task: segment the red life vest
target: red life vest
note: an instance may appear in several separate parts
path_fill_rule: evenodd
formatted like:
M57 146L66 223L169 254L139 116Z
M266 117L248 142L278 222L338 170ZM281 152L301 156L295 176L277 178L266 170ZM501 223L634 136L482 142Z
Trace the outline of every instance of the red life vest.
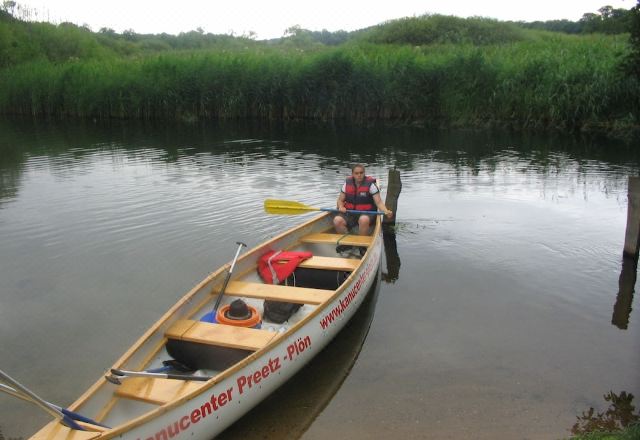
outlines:
M359 186L356 186L355 179L351 176L346 178L345 187L345 201L344 205L346 209L357 210L364 210L371 211L375 209L373 197L370 193L370 187L376 183L376 178L369 176L365 176L362 182Z
M265 283L270 284L280 284L290 276L301 262L313 256L312 252L282 251L270 251L261 256L258 262L258 270L259 274Z

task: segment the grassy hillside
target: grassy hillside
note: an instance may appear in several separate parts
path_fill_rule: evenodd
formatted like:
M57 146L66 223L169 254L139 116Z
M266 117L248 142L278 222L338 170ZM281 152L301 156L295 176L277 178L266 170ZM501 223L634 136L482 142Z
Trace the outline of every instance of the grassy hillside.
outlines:
M451 16L432 15L419 17L409 17L390 21L370 29L363 34L363 39L376 44L408 44L412 45L457 44L469 44L482 46L513 43L525 40L531 37L531 33L527 33L524 29L516 25L483 18L475 18L463 19Z
M129 31L119 34L109 29L102 29L98 32L93 32L87 28L68 23L57 25L39 22L28 22L15 19L5 11L0 10L0 68L13 66L32 61L47 61L53 63L61 63L80 60L140 57L164 52L207 49L230 50L258 44L251 39L226 35L216 35L193 31L176 36L167 34L153 35L144 35Z
M626 35L571 35L534 30L494 20L428 16L396 20L354 33L315 33L292 27L289 37L269 42L194 31L180 36L121 34L105 29L96 33L71 24L54 25L19 21L5 13L0 18L0 113L49 117L176 119L248 118L344 120L354 122L385 120L424 125L453 126L513 125L519 127L621 130L633 128L638 123L640 90L637 78L623 75L617 65L629 50Z

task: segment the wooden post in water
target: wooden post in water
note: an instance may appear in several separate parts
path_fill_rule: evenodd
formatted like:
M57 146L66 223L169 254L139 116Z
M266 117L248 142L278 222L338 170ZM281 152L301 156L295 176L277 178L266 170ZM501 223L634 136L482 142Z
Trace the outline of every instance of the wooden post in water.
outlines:
M402 186L399 169L398 171L395 167L389 170L387 191L385 201L385 205L389 210L393 211L393 217L390 219L385 216L383 219L383 224L392 226L395 225L395 220L397 216L397 210L398 200Z
M629 177L628 186L628 200L627 223L624 248L623 253L626 256L637 260L638 254L640 235L640 177Z
M382 280L388 283L394 283L399 278L399 274L401 263L397 248L396 233L392 227L383 226L383 240L387 270L381 274Z

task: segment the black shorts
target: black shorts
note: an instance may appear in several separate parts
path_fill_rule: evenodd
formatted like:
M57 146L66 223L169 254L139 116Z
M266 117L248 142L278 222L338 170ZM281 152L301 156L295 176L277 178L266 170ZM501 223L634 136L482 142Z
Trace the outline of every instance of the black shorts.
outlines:
M359 214L351 213L337 213L336 216L340 216L346 220L348 229L351 230L358 226L358 222L361 215L365 215L369 217L370 223L371 226L375 225L375 220L376 220L374 215Z

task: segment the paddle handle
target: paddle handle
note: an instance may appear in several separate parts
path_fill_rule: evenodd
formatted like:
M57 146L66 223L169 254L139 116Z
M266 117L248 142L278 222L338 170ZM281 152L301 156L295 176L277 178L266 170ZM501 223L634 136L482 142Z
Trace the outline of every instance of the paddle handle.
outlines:
M346 210L347 213L359 214L364 215L385 215L385 213L381 211L375 211L355 210ZM332 212L336 212L337 213L341 212L340 210L333 208L319 208L320 211Z
M240 242L236 242L239 246L234 257L228 272L224 281L224 283L214 305L213 311L213 315L214 319L218 308L225 291L230 279L235 266L237 260L242 248L248 246L244 243Z

